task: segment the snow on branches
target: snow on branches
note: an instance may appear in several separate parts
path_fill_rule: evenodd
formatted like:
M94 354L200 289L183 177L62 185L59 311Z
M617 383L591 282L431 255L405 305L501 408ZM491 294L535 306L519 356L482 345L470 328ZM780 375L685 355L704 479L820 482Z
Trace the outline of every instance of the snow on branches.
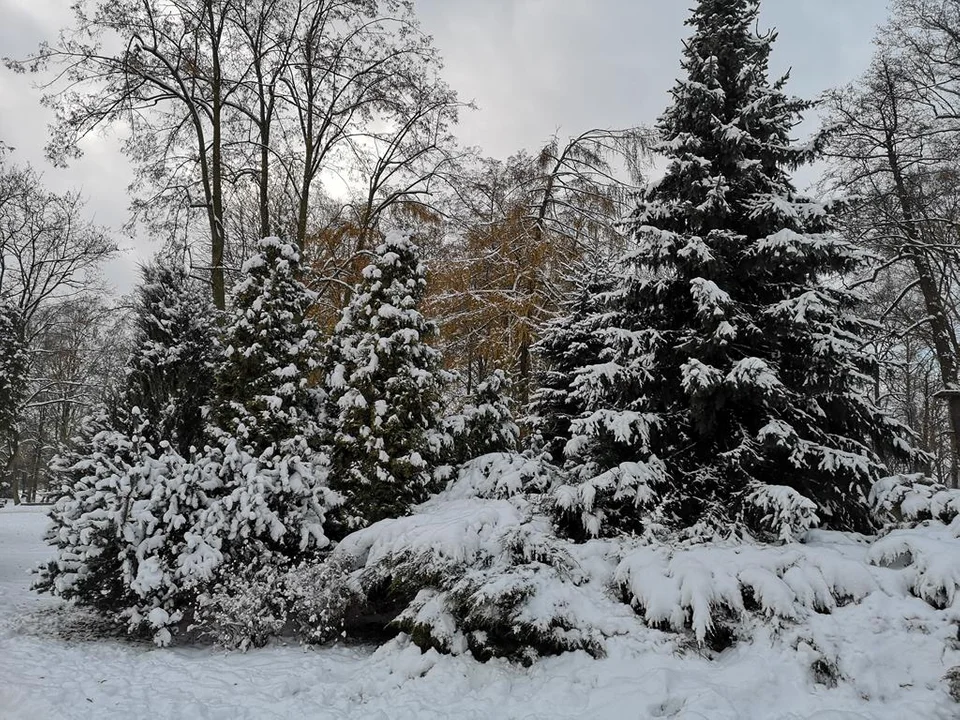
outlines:
M165 268L147 268L137 308L136 346L117 402L88 420L85 434L54 468L64 482L64 494L51 514L52 524L48 540L57 547L58 557L41 571L39 588L92 606L127 625L131 631L149 630L158 644L170 643L173 631L187 621L212 617L226 596L208 591L228 574L257 578L318 554L329 544L324 527L329 509L339 503L339 496L327 487L326 455L318 449L317 404L306 377L317 366L311 351L318 333L305 315L312 297L297 279L298 254L292 246L269 237L245 266L220 346L224 350L210 379L212 329L202 324L209 321L181 274ZM205 429L199 421L212 384L212 427Z
M633 244L607 288L581 299L547 329L559 334L540 343L542 356L549 366L544 389L533 396L551 459L567 476L553 489L558 518L571 536L583 538L667 529L701 538L736 535L788 539L819 522L830 528L869 531L874 526L867 497L872 482L887 474L885 460L914 464L920 459L910 430L888 416L871 401L869 383L876 361L863 341L868 325L854 314L856 297L827 279L852 270L863 254L837 236L829 209L796 193L788 173L811 158L809 150L791 144L797 117L811 105L783 94L783 82L768 80L768 61L775 36L756 33L757 4L701 0L689 22L694 32L685 46L684 71L658 127L661 151L669 161L664 177L643 191L630 221Z
M344 495L344 503L337 514L338 533L363 527L381 519L404 514L411 505L425 500L432 480L430 460L439 453L441 442L439 434L441 385L444 377L438 351L427 343L437 331L418 309L426 289L426 277L417 246L406 236L393 233L378 246L327 345L324 386L326 398L326 444L330 451L331 486Z

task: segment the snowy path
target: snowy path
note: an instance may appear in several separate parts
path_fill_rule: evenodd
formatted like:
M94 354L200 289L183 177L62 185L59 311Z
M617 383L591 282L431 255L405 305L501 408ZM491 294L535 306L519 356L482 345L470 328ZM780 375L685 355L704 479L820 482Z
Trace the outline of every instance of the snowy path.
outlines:
M859 676L835 691L814 684L796 655L757 644L734 648L716 662L670 654L660 633L611 644L610 657L599 662L579 653L547 659L526 670L500 661L482 665L467 659L443 657L394 642L378 652L350 647L307 651L295 646L227 654L207 648L165 649L113 640L61 640L44 631L42 610L57 607L57 602L30 593L28 570L49 554L40 539L45 521L42 508L0 508L0 719L49 720L91 718L158 719L319 718L391 720L448 718L638 720L663 717L690 720L947 720L960 714L944 695L939 678L941 658L933 656L935 645L926 635L896 633L867 608L846 634L863 642ZM834 626L821 631L840 633L846 621L837 613Z

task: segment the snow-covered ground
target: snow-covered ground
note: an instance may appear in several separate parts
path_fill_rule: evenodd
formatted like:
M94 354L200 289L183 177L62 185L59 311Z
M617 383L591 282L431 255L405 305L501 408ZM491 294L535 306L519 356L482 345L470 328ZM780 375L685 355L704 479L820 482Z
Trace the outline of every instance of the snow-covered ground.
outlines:
M29 569L49 555L40 538L45 524L44 508L10 507L0 509L0 717L51 720L62 718L384 718L611 719L682 718L688 720L957 720L960 706L949 699L943 674L960 662L954 643L957 628L949 614L890 588L780 634L759 628L753 643L736 645L712 661L689 649L680 656L678 636L651 630L609 640L604 660L576 652L542 660L527 669L499 660L481 664L469 658L424 654L400 638L380 649L345 647L306 650L296 646L274 646L245 653L227 653L206 647L157 648L120 639L84 639L82 614L29 591ZM798 638L809 638L844 676L835 689L817 683L811 668L812 648ZM878 569L879 582L895 582L895 571Z

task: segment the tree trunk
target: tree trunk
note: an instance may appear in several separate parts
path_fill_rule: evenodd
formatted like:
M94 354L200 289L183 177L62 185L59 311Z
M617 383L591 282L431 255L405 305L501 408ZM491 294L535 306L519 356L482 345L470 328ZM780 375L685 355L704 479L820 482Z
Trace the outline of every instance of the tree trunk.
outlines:
M11 489L11 495L15 506L21 504L19 481L15 468L20 445L18 436L13 436L10 442L10 453L7 461L5 465L3 475L9 478Z

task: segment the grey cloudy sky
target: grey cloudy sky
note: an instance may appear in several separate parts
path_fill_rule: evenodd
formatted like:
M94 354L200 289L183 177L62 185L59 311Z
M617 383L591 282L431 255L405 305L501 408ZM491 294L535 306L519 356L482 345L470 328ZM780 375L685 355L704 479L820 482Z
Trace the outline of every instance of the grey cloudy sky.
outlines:
M669 88L678 74L683 24L692 0L415 0L422 23L445 58L446 78L465 100L475 100L479 110L464 115L459 134L464 144L480 146L487 155L503 157L524 148L534 149L553 134L572 135L593 127L619 127L652 123L665 106ZM760 23L779 31L773 62L775 72L792 68L791 93L812 98L827 88L854 80L869 60L875 28L886 18L887 0L765 0ZM87 141L84 158L66 170L51 169L42 156L50 113L39 105L39 93L31 87L32 79L0 70L0 139L16 148L15 160L31 161L44 171L47 184L56 189L81 188L97 221L118 228L127 216L125 189L131 175L125 159L117 152L117 141L108 136ZM31 51L41 39L54 37L59 27L70 19L69 0L0 0L0 56L20 57ZM109 280L123 292L134 282L136 262L153 254L157 245L139 238L120 238L129 251L107 269Z

